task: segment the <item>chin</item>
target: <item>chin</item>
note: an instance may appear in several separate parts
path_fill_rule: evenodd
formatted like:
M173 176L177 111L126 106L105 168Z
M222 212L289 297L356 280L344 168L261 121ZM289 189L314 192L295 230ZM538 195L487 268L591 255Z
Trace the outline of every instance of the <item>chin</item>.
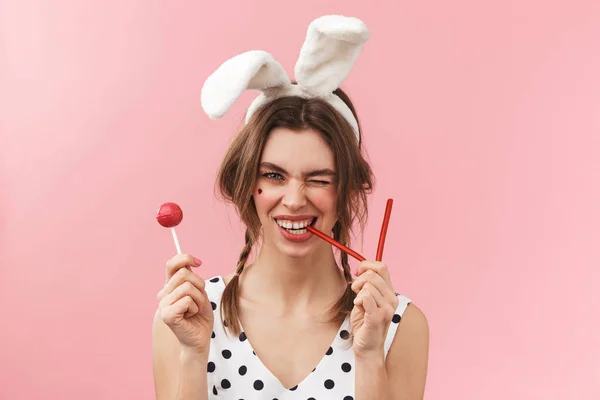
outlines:
M292 259L301 259L306 257L310 253L310 249L306 248L302 249L296 248L291 248L294 246L287 246L283 245L285 246L278 246L278 249L281 254Z

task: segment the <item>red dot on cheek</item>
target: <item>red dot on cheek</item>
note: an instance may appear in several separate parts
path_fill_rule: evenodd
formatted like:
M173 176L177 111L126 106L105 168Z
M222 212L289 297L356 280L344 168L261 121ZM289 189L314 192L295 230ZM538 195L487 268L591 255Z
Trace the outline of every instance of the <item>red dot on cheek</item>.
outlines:
M258 194L261 194L262 193L262 189L259 188L258 190Z

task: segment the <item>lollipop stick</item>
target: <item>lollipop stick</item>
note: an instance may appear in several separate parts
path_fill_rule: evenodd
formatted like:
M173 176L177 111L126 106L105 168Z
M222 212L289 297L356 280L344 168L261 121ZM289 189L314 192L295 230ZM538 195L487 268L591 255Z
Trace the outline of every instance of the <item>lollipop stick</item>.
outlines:
M376 261L381 261L386 237L387 230L391 213L393 201L392 199L388 199L387 202L383 222L380 235L376 256Z
M343 245L310 225L306 227L307 230L324 240L341 250L345 252L356 259L361 262L365 260L365 258L356 252Z
M171 230L174 241L177 251L178 254L182 254L178 238L174 227L172 227Z

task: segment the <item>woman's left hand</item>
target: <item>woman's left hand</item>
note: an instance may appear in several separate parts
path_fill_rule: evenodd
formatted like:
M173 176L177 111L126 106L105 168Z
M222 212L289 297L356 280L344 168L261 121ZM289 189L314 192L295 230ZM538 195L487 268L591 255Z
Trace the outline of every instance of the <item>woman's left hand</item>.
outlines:
M387 331L399 302L392 285L387 267L384 263L376 261L363 261L359 266L356 273L357 277L352 284L352 290L357 293L350 319L354 340L353 344L355 355L383 352L383 348Z

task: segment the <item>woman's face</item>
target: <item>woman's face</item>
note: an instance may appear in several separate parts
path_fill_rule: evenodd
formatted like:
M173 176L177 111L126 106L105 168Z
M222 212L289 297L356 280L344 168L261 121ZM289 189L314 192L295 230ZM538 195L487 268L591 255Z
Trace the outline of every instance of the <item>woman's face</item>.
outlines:
M336 173L333 152L318 132L311 130L294 131L284 128L276 128L271 133L263 151L258 173L257 183L253 195L256 207L263 229L264 241L263 245L273 246L281 252L291 257L303 257L322 242L304 228L309 224L326 233L330 233L337 219L336 210L337 195L336 190Z

